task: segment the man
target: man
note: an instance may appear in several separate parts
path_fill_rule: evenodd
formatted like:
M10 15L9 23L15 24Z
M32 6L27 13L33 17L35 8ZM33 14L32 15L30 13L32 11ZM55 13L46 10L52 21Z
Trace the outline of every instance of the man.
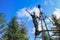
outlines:
M38 29L38 25L37 18L38 18L35 14L35 13L34 11L32 15L26 8L26 10L31 16L33 20L32 20L34 24L35 30L35 36L39 35L39 33L40 33Z
M34 26L37 30L38 26L37 28L38 24L37 19L36 20L37 16L36 18L35 13L34 11L32 15L26 8L26 10L31 16L33 20L32 20L34 24Z

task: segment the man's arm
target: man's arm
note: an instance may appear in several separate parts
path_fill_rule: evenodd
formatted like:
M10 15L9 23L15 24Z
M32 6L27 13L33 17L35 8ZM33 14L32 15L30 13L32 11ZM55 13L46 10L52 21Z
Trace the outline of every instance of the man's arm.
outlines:
M26 9L26 10L32 17L32 14Z

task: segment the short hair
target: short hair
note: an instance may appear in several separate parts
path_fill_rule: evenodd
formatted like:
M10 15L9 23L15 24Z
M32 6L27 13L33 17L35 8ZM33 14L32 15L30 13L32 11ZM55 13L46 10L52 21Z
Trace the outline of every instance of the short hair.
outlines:
M41 6L39 5L36 6L39 8L41 8Z
M34 14L36 13L34 12L33 12Z

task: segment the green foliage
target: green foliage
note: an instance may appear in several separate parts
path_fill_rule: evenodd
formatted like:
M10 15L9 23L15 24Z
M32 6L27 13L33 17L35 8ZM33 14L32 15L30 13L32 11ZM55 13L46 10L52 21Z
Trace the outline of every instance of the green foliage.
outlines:
M16 17L14 16L11 21L12 22L9 22L7 31L3 38L3 40L28 40L27 33L27 31L24 24L18 24ZM19 27L20 26L22 27Z
M5 22L6 24L5 19L5 14L1 13L0 14L0 34L4 33L2 32L6 30L3 30L4 26L5 28Z
M5 18L4 20L5 16L3 13L0 13L0 24L3 24L5 22Z
M49 38L46 32L43 32L44 40L49 40Z
M20 32L22 35L21 36L21 40L28 40L26 33L27 35L27 31L24 25L23 24L21 25L22 27L20 31Z
M57 19L55 15L52 15L52 20L54 21L54 25L58 28L60 28L60 19Z
M60 29L60 17L58 20L55 15L52 15L52 19L54 23L53 25L57 26L56 27L56 29ZM59 35L60 37L60 31L57 32L59 33L53 33Z

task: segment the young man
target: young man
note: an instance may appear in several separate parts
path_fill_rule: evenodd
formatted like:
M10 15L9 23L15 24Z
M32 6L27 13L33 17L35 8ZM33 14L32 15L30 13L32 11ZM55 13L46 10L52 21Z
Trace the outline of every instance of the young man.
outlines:
M32 15L26 8L26 10L31 16L33 20L32 19L35 29L35 36L39 35L40 31L39 33L38 27L38 23L37 18L38 18L35 14L35 13L34 11Z

